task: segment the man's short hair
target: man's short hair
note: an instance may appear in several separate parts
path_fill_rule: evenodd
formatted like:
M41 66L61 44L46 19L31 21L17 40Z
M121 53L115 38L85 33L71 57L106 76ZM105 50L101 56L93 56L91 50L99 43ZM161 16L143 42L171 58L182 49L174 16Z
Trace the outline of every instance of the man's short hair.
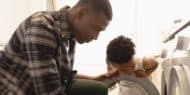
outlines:
M121 35L121 36L118 37L110 41L110 42L107 47L106 56L107 54L106 58L108 62L109 61L119 64L122 64L127 62L132 59L132 58L135 53L135 45L131 40L130 38L125 37Z
M110 3L109 0L78 0L80 1L76 4L80 6L81 5L86 5L93 9L94 12L103 12L110 21L112 18L112 8Z

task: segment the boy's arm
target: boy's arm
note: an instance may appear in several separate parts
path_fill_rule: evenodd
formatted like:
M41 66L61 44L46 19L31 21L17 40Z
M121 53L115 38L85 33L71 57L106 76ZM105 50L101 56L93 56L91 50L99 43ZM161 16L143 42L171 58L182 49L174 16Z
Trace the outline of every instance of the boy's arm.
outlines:
M135 73L138 77L146 77L150 75L157 67L158 65L158 61L157 63L156 59L152 58L146 58L146 56L143 60L143 66L145 70L136 70Z

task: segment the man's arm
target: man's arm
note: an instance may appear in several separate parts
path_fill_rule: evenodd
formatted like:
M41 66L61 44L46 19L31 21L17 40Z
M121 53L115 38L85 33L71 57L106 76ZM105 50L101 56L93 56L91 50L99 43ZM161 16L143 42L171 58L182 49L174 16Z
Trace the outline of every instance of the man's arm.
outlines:
M109 76L106 72L105 74L101 74L96 76L92 76L81 74L77 74L76 73L75 78L80 79L85 79L94 80L101 81L109 77Z
M111 79L117 76L118 76L119 73L117 69L112 69L111 71L111 68L108 72L100 74L101 75L94 76L90 76L82 74L77 74L76 73L75 78L82 79L87 79L100 81L104 81L106 79Z
M86 79L95 80L94 77L81 74L77 74L76 73L75 78L80 79Z

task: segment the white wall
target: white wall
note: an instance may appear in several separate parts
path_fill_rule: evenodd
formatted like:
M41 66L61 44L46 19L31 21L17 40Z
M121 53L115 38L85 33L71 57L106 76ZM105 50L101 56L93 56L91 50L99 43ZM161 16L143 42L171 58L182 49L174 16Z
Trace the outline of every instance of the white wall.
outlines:
M45 0L1 0L0 6L0 10L1 14L0 17L0 43L6 43L9 39L14 31L21 21L25 19L27 17L32 13L39 10L45 10L45 3L44 5Z
M139 52L143 55L148 55L157 54L159 53L159 49L161 48L163 44L162 42L166 36L166 35L163 34L170 34L183 25L180 25L189 20L190 20L190 12L188 12L190 8L189 4L189 0L138 0L138 10L139 8L138 15L138 27L139 31L141 34L142 39L140 43L141 47L141 49ZM176 19L181 19L181 23L174 24L174 20L178 20Z

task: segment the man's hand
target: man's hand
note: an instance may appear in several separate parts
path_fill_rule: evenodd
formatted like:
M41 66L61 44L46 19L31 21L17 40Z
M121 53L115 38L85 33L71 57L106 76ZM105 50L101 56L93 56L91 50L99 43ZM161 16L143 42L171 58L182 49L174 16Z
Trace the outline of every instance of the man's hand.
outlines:
M100 75L93 78L94 80L98 80L101 81L105 79L113 79L119 75L119 74L118 70L114 68L115 69L112 69L106 73Z

